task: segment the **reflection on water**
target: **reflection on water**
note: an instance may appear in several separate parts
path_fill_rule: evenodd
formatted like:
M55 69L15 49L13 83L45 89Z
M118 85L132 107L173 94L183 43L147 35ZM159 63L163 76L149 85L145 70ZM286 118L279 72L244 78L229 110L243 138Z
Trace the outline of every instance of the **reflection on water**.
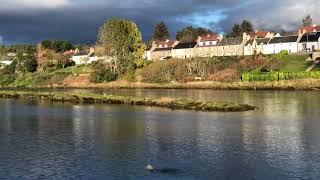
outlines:
M0 179L132 179L317 179L320 175L318 171L320 167L320 126L319 117L320 113L318 109L320 97L318 92L258 91L221 91L199 90L119 90L103 92L108 93L146 97L159 97L164 96L208 100L226 100L257 105L261 109L253 112L235 113L214 113L183 111L175 111L159 108L122 106L116 105L82 105L24 101L19 100L5 99L0 100ZM179 173L149 173L143 168L150 163L158 169L175 169Z

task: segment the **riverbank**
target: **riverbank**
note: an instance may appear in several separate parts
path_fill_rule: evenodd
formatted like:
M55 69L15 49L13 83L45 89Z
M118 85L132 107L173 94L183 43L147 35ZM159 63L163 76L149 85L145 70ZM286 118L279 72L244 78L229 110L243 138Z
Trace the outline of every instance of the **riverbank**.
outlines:
M85 103L86 104L124 104L136 106L146 106L161 107L173 109L191 110L202 111L210 111L229 112L246 111L255 110L256 107L245 104L241 104L229 102L212 102L193 101L186 99L178 99L166 98L154 99L142 98L127 96L103 95L98 94L70 93L54 92L56 93L43 93L20 91L0 91L0 98L11 98L22 99L35 100L45 100L57 102Z
M174 83L166 84L148 83L136 82L118 81L107 83L101 83L97 84L88 82L86 83L78 82L80 83L75 82L66 84L54 84L42 86L32 87L29 88L55 88L94 89L201 89L224 90L314 90L320 90L320 79L299 79L297 80L272 81L254 82L225 82L203 81L198 81L183 83ZM1 87L4 88L18 88L10 86L8 87Z

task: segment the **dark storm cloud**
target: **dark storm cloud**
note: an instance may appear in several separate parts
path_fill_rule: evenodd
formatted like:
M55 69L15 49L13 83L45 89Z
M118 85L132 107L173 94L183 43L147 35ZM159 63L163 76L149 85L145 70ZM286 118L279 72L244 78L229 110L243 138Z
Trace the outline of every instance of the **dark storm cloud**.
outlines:
M289 0L278 1L274 0L267 1L257 0L184 0L183 2L180 0L111 0L107 1L99 0L88 1L78 0L58 0L53 2L49 1L45 2L38 0L13 0L4 2L4 6L0 6L0 34L6 43L35 43L44 39L67 39L77 43L94 43L100 26L107 19L114 16L127 18L136 21L146 40L151 37L154 25L160 20L164 20L168 25L173 33L180 28L187 25L204 26L216 31L228 32L233 23L246 19L253 21L257 26L257 28L274 29L294 29L300 22L302 17L306 14L314 15L315 17L320 15L316 8L308 7L304 3L311 3L318 7L320 6L320 2L313 0L305 0L303 4L299 1Z

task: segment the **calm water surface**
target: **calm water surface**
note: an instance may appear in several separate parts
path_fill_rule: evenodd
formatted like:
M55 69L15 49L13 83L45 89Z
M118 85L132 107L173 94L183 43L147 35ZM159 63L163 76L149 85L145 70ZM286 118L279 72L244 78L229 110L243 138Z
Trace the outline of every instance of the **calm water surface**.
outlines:
M0 99L0 179L188 179L267 179L320 179L320 92L260 91L224 91L202 90L120 90L106 91L96 90L97 93L132 95L144 97L168 97L223 101L233 101L255 105L259 107L258 111L235 113L216 113L185 111L174 111L160 108L140 107L134 107L122 105L79 105L5 99ZM159 169L169 168L175 171L149 173L143 169L148 163ZM82 92L91 90L72 90Z

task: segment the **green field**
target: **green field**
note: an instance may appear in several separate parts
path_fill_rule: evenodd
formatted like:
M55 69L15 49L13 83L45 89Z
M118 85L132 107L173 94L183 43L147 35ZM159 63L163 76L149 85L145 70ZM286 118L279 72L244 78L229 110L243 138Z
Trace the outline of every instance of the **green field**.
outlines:
M306 71L306 70L311 64L310 62L306 62L306 60L308 57L308 55L289 55L280 60L281 62L280 68L280 72L297 72Z

